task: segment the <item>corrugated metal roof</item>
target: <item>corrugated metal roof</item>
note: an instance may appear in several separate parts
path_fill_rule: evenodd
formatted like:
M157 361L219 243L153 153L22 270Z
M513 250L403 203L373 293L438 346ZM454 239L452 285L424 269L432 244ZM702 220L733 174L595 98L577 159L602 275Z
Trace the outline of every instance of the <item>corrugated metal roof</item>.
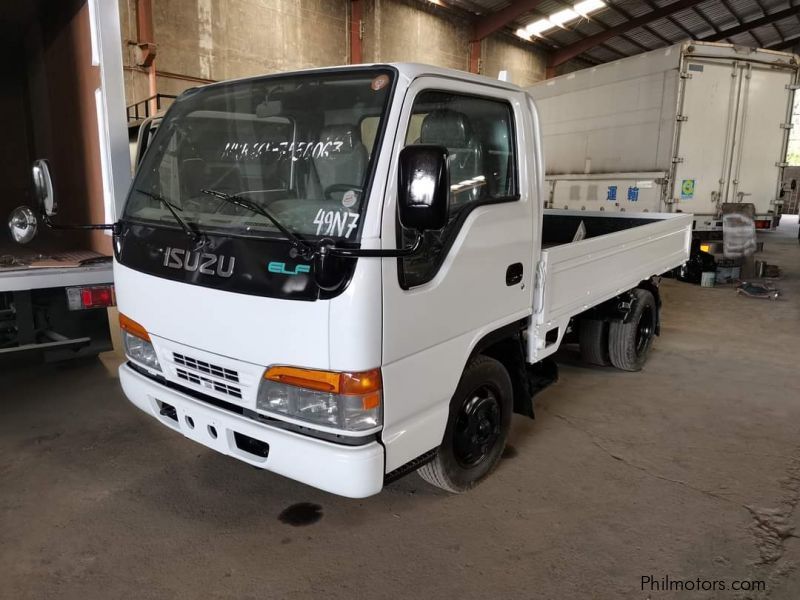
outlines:
M481 13L485 14L499 11L511 4L511 0L450 0L446 3L459 6L461 8L474 12L479 12L475 9L479 9Z
M680 10L641 26L632 28L584 51L578 58L604 62L689 39L703 39L713 36L717 37L734 28L746 27L748 23L791 8L793 0L704 0L691 7ZM605 0L607 6L591 15L589 20L584 19L567 23L566 27L550 29L543 34L541 41L552 47L563 48L579 42L585 38L624 24L633 18L643 17L656 10L668 7L678 0ZM800 5L794 9L796 14L721 39L737 44L770 47L800 37ZM571 6L577 0L542 0L535 8L509 24L512 31ZM511 4L510 0L445 0L445 2L483 14L499 11Z
M776 25L784 38L791 38L789 37L800 35L800 14L795 17L782 20L777 22Z

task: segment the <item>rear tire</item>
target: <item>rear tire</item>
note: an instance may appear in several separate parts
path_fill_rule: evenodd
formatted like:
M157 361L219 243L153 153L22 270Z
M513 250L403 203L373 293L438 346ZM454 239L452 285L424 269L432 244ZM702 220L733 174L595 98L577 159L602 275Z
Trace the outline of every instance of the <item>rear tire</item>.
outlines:
M646 361L648 353L652 345L655 334L657 322L657 307L652 293L646 290L637 288L632 292L635 297L635 307L627 322L619 321L611 321L609 328L609 354L611 363L618 369L628 371L639 371Z
M450 404L450 412L443 439L432 461L419 468L418 473L428 483L452 493L462 493L472 488L489 475L500 459L506 443L513 409L513 390L511 380L505 367L498 360L480 355L469 363L462 376Z
M582 361L588 364L600 366L606 366L610 364L609 351L609 324L605 321L594 319L581 319L579 326L579 342Z

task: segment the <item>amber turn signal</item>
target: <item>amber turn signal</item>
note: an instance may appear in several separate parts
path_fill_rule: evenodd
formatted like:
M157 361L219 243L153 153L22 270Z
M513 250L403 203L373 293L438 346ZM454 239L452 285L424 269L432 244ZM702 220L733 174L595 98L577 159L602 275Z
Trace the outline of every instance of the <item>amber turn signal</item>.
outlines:
M380 368L362 372L332 372L284 366L269 367L263 378L271 381L308 389L342 395L368 395L365 401L369 400L374 406L364 408L372 408L380 404L380 395L372 393L381 391L382 385Z
M150 343L150 338L145 328L140 324L121 313L119 315L119 324L121 329L136 337L144 340Z

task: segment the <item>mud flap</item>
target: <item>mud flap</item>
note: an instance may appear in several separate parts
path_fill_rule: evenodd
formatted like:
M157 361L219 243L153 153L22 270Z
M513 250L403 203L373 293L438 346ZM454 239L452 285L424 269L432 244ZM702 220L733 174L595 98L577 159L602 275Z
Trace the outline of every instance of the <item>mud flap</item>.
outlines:
M535 396L543 390L558 381L558 367L556 362L552 357L548 357L532 365L530 364L525 364L525 379L528 389L527 397L531 399L524 406L518 406L516 401L514 408L515 412L528 416L535 419Z

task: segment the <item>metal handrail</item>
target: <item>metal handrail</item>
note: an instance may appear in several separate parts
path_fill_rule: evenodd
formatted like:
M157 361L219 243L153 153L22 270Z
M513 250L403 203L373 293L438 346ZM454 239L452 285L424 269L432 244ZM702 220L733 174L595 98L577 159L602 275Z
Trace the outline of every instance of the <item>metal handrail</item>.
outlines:
M157 93L157 94L144 99L126 107L127 121L138 121L151 117L151 109L152 101L155 101L156 107L156 111L160 111L162 107L162 99L173 100L177 98L177 95Z

